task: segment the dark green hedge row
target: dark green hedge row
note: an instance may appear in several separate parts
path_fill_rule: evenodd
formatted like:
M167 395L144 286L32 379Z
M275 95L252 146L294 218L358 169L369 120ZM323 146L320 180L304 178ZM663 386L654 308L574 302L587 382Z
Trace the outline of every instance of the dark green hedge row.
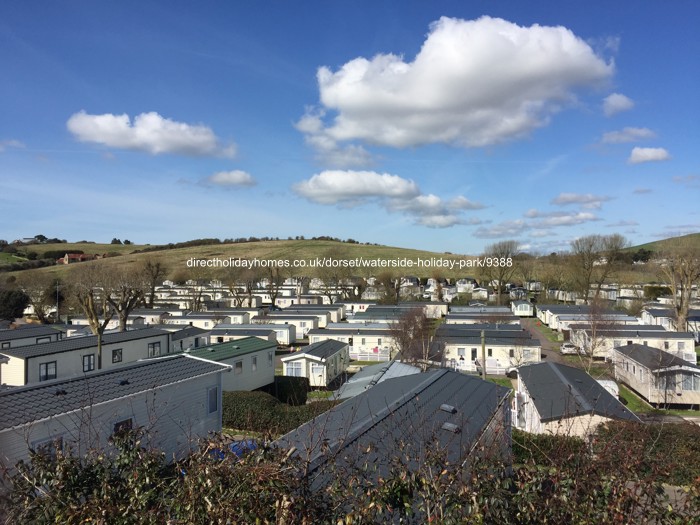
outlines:
M283 403L266 392L223 392L223 427L279 435L287 433L331 408L336 402L324 401L312 403L307 405L293 406Z

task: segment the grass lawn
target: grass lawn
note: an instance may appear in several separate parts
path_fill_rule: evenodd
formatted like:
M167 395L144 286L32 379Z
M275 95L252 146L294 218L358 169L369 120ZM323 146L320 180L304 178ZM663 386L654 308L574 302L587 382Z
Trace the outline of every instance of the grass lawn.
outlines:
M619 393L621 398L626 402L625 404L628 409L635 413L648 413L655 412L656 410L635 394L623 385L619 385Z
M309 399L320 400L324 400L329 399L333 396L334 392L327 390L316 390L308 392L307 397Z
M511 379L501 376L491 376L487 375L486 379L492 382L510 389L513 389L513 385Z
M619 385L620 397L626 401L626 407L636 414L649 414L653 413L660 414L665 414L681 416L692 416L696 417L700 416L700 410L668 410L658 409L653 407L647 403L636 394L623 385Z
M26 261L26 259L17 256L13 254L9 253L0 252L0 264L9 264L13 263Z

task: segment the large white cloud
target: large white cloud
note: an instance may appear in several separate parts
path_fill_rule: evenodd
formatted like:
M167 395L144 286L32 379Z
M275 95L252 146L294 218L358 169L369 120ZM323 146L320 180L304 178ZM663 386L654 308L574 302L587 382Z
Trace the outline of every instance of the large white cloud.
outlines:
M96 143L115 148L143 151L154 155L166 153L171 153L194 156L217 156L232 157L235 153L235 146L231 144L223 145L210 128L200 124L190 124L178 122L163 117L155 112L142 113L134 117L133 122L127 114L116 115L110 114L93 115L81 111L72 115L67 122L67 128L79 141Z
M309 179L293 185L294 192L311 201L321 204L347 206L356 206L371 202L376 202L389 212L406 214L414 219L416 223L429 227L442 228L464 223L460 215L462 211L482 209L483 205L460 196L447 200L432 194L423 194L415 182L395 175L370 171L327 170L313 176Z
M631 110L635 104L633 100L623 94L617 93L613 93L605 98L603 101L603 111L605 115L609 117L621 112Z
M632 164L636 164L650 162L665 161L670 159L671 157L668 151L663 148L652 148L634 147L628 159L628 163Z
M309 108L297 126L311 144L322 143L324 155L343 142L354 141L401 148L432 143L444 143L466 147L483 147L523 137L538 127L546 124L550 115L574 100L576 89L598 85L611 77L615 67L599 57L588 44L564 27L531 26L523 27L501 19L486 17L470 21L444 17L432 24L423 46L413 61L407 63L402 56L381 54L369 59L361 57L348 62L335 71L323 66L317 72L322 108Z
M296 193L312 201L323 204L337 204L356 205L362 203L364 199L377 198L399 198L410 199L418 196L420 191L416 183L398 176L386 173L382 174L370 171L354 171L328 170L315 175L305 181L296 184L292 187Z

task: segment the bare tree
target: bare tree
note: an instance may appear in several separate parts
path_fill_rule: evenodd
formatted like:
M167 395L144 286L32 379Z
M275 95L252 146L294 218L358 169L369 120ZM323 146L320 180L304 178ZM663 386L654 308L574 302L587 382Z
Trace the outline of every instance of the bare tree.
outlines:
M98 262L82 263L79 269L75 269L70 275L67 283L68 295L82 310L86 317L92 333L97 336L97 369L102 369L102 337L108 325L114 316L114 312L110 307L107 299L110 293L103 288L108 279L108 273L103 265Z
M17 284L29 298L29 303L32 307L36 316L40 323L44 324L48 322L49 311L53 308L58 306L58 301L64 299L59 291L60 281L56 276L46 273L33 273L30 278L24 275L18 279ZM58 317L58 309L56 314Z
M323 293L328 298L330 303L333 303L340 294L344 295L345 285L351 274L351 269L340 265L332 265L333 261L348 259L348 251L339 247L334 247L325 252L323 259L329 263L331 263L316 269L316 275L323 283Z
M285 268L280 265L269 265L265 272L266 286L271 301L271 305L276 306L276 300L280 293L280 290L285 280Z
M144 295L146 308L152 308L154 307L156 287L162 283L168 271L165 265L160 261L149 259L144 262L142 270L146 281L147 287Z
M404 313L395 321L390 324L390 330L396 349L401 353L403 358L415 362L419 363L423 370L428 369L429 361L440 356L436 355L439 351L432 343L433 330L432 323L425 314L425 310L419 306L408 310Z
M398 304L400 295L400 278L392 272L388 271L383 271L377 275L376 280L381 288L383 294L380 302L384 304Z
M489 283L494 283L497 294L497 304L501 306L502 300L501 295L503 288L511 279L517 267L514 258L518 254L519 246L517 241L513 240L505 240L487 246L481 256L486 259L486 263L481 269L481 277Z
M238 307L243 306L247 298L247 306L251 308L253 293L262 275L259 269L247 265L244 266L228 268L220 273L220 278L231 295L233 306Z
M657 266L661 275L671 289L676 317L676 331L687 331L687 320L690 306L692 287L700 282L700 252L692 246L688 240L683 238L676 238L669 241L666 247L659 255L657 259Z
M595 285L594 299L599 299L601 287L612 274L616 267L623 249L627 245L627 241L622 235L614 234L602 236L596 234L578 238L571 243L571 255L569 259L570 274L574 290L583 300L585 304L589 304L591 287Z
M128 317L135 308L141 303L150 284L148 277L142 268L120 267L117 269L111 269L103 284L105 290L107 302L118 316L120 332L126 331Z

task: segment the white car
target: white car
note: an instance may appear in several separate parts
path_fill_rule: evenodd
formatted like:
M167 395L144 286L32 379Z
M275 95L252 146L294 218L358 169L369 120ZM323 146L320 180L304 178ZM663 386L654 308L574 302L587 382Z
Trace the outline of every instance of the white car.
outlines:
M560 353L563 355L575 355L579 353L578 349L574 344L570 343L563 343L560 348Z

